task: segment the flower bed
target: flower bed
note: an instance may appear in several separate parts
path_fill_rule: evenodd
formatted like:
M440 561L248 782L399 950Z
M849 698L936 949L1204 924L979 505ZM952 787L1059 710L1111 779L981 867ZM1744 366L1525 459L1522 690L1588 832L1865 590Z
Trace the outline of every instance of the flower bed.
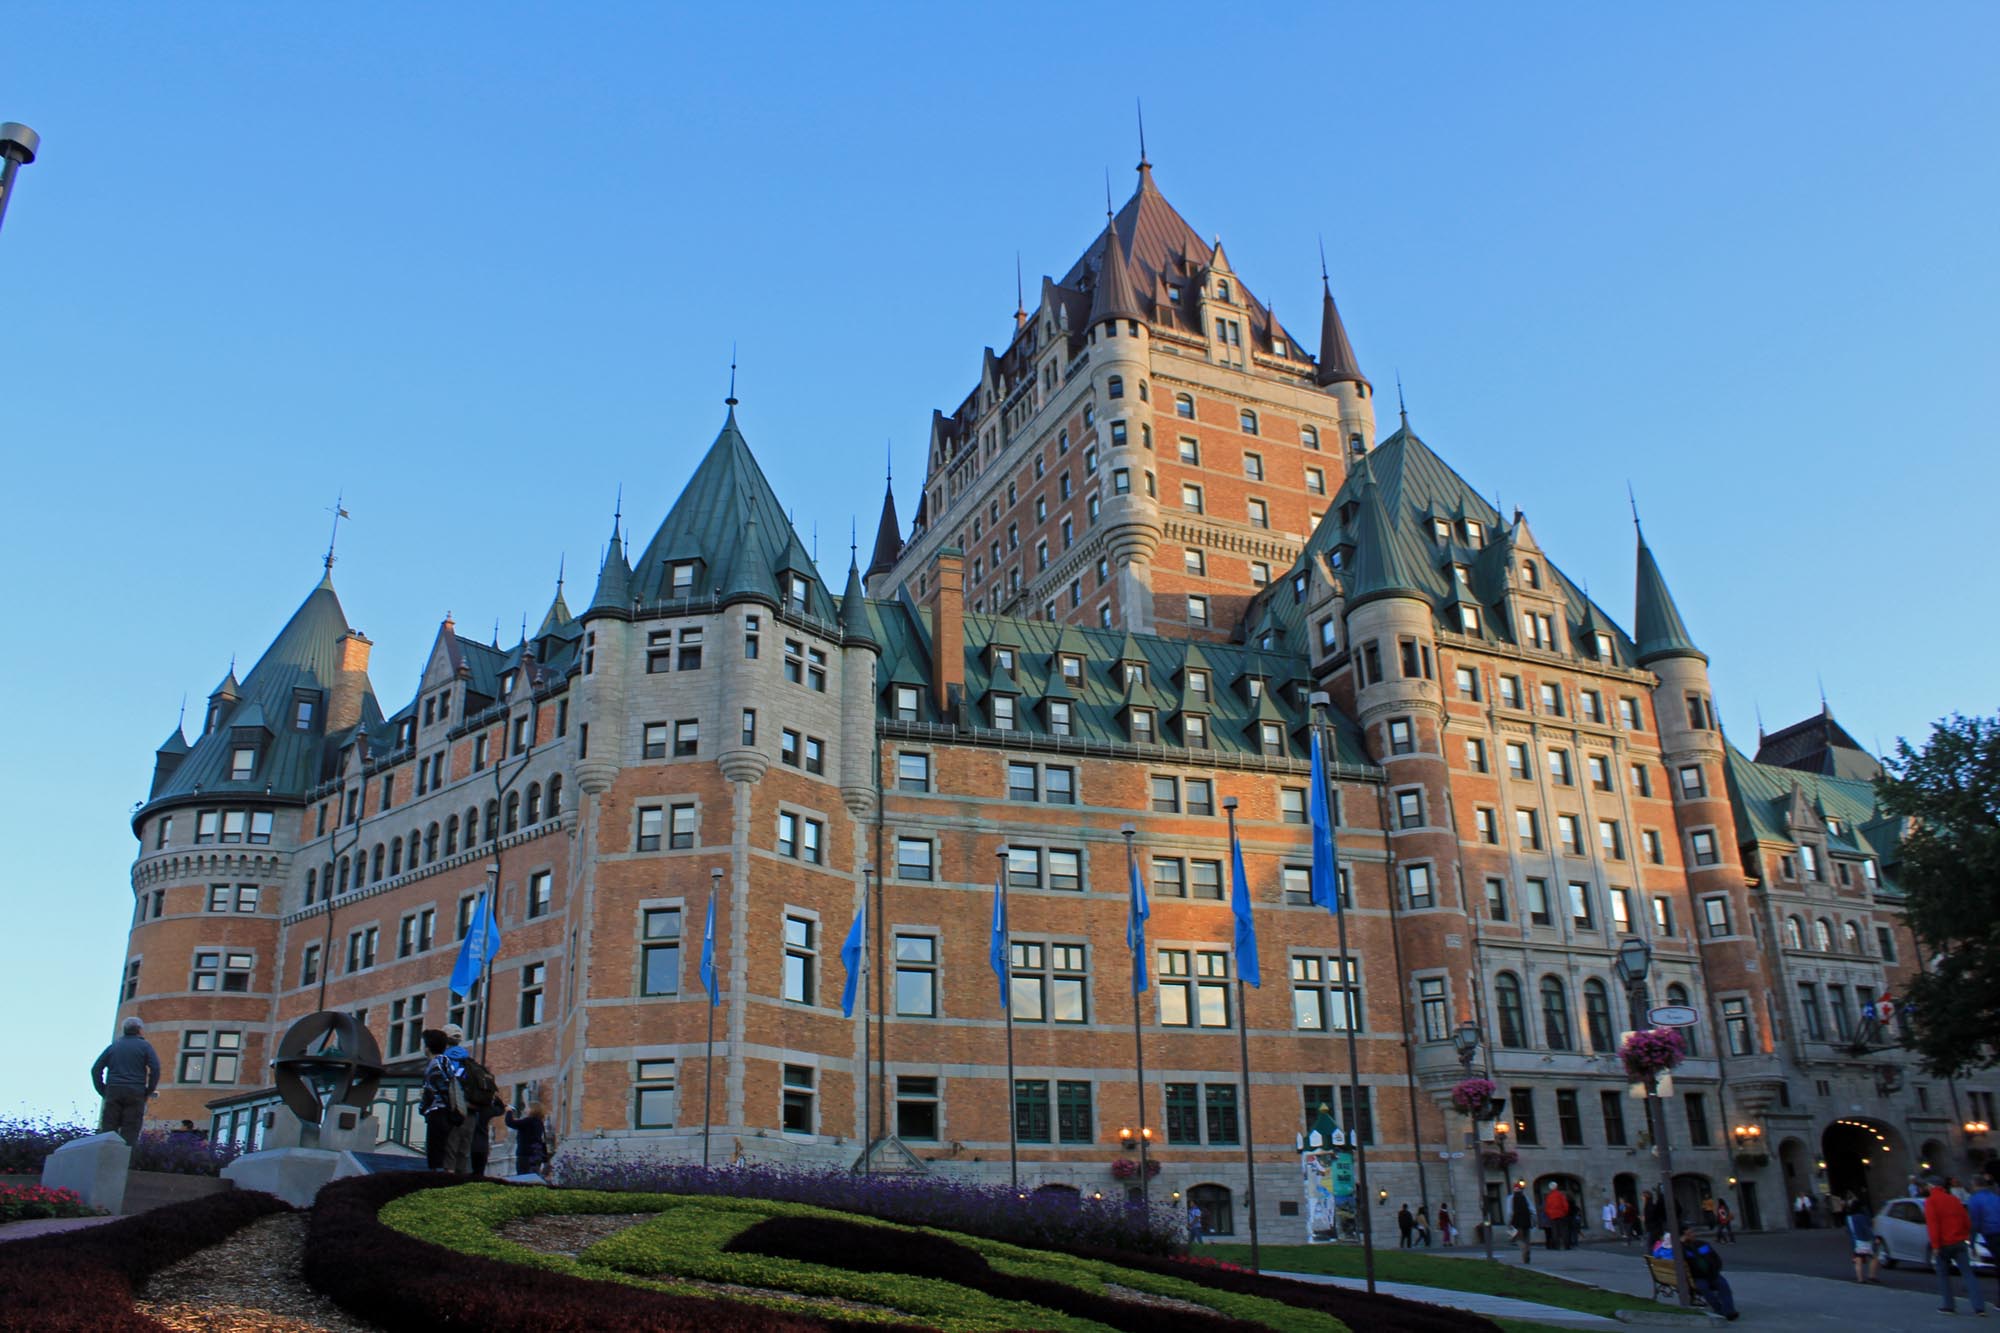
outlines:
M565 1162L561 1184L585 1189L761 1199L805 1204L919 1226L929 1226L1036 1247L1064 1248L1074 1245L1091 1245L1124 1251L1169 1254L1179 1252L1185 1241L1185 1216L1180 1208L1115 1200L1095 1200L1066 1190L1024 1191L928 1176L867 1175L756 1164L712 1168L646 1159Z
M74 1190L48 1187L37 1184L0 1184L0 1223L39 1219L73 1218L101 1215L104 1210L85 1204Z
M0 1174L24 1174L38 1177L48 1157L64 1144L98 1131L81 1122L57 1120L49 1116L31 1117L0 1117ZM202 1136L151 1130L142 1133L129 1161L132 1170L192 1175L216 1176L241 1150L232 1144L214 1145Z
M40 1117L18 1116L0 1117L0 1174L24 1174L38 1176L47 1157L64 1143L94 1132L81 1123L57 1120L45 1115Z
M289 1210L286 1204L266 1194L234 1191L102 1225L0 1244L0 1330L33 1330L37 1333L167 1333L164 1325L131 1309L133 1291L153 1273L223 1239L256 1219Z

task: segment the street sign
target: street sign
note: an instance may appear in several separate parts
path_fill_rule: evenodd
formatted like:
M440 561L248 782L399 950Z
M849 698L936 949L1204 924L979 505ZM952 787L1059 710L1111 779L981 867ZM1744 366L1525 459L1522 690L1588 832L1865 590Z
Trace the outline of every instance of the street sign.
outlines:
M1679 1005L1665 1005L1650 1009L1647 1014L1648 1021L1656 1026L1665 1027L1679 1027L1696 1025L1699 1021L1699 1013L1694 1007Z

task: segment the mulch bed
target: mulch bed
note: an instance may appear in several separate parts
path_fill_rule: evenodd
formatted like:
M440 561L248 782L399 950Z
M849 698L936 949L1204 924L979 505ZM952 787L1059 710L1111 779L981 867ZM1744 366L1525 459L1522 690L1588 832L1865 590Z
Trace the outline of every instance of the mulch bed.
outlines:
M291 1213L258 1220L222 1241L157 1272L148 1282L134 1308L169 1328L194 1333L375 1333L375 1326L354 1318L307 1284L303 1276L303 1250L308 1222L303 1214Z

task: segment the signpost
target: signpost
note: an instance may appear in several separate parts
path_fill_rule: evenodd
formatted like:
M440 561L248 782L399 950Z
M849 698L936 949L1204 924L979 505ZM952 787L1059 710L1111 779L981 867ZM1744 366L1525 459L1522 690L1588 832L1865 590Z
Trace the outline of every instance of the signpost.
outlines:
M1690 1006L1674 1005L1665 1005L1652 1008L1647 1011L1647 1019L1654 1027L1689 1027L1699 1024L1699 1011Z

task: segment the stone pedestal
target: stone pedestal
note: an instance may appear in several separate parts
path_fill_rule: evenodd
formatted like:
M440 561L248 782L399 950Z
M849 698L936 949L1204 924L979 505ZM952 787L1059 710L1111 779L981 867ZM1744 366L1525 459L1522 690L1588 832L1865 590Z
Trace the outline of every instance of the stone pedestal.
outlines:
M41 1178L44 1187L73 1189L86 1204L117 1214L122 1211L130 1160L130 1148L117 1133L103 1132L76 1139L57 1148L45 1162Z
M311 1206L320 1188L336 1177L354 1172L341 1170L343 1161L351 1161L350 1153L373 1149L379 1138L376 1118L358 1108L338 1104L328 1110L320 1125L306 1125L281 1107L264 1112L267 1118L262 1150L241 1157L224 1168L221 1174L240 1188L268 1192L298 1207Z

